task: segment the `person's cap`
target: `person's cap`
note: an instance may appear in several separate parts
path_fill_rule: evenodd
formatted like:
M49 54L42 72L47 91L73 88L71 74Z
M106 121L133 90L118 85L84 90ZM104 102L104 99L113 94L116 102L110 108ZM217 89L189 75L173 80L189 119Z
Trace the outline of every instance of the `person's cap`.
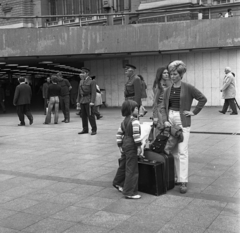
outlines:
M88 72L89 74L90 71L91 70L85 67L83 67L80 69L84 72Z
M128 67L135 69L136 69L136 66L130 64L126 64L125 67L126 68L130 68Z

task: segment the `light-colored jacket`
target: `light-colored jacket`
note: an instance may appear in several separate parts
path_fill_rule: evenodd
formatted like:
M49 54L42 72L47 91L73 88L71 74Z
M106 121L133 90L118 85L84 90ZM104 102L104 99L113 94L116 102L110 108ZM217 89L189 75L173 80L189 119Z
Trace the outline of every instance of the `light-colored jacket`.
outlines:
M225 99L230 99L235 98L236 95L235 80L231 72L227 73L229 74L226 74L223 80L223 85L221 91L222 89L222 98Z

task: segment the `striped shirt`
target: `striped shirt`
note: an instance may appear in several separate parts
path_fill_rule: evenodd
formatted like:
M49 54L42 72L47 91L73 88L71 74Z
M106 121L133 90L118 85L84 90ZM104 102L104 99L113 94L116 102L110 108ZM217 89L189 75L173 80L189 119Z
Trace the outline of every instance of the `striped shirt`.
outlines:
M172 86L170 94L169 103L169 109L176 111L179 111L180 107L180 97L181 87L175 88Z
M137 146L141 146L141 131L140 122L135 118L131 117L132 133L132 135L128 135L128 136L132 136L136 145ZM125 132L123 131L122 126L120 126L117 132L116 138L117 144L120 147L122 147L123 141L124 135L125 137ZM124 119L123 123L125 121ZM129 129L128 132L130 131Z

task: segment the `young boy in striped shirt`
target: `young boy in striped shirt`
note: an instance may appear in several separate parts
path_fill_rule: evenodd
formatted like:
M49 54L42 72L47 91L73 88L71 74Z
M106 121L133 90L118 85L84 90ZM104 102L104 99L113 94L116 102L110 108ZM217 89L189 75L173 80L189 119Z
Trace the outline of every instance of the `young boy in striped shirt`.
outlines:
M131 100L127 100L122 104L122 108L121 110L122 114L125 118L121 124L120 128L118 129L116 137L118 146L121 153L121 157L119 160L119 167L117 171L116 175L113 181L113 185L118 191L122 192L126 199L138 199L142 197L138 193L138 156L143 157L141 154L142 153L141 144L141 132L140 123L137 118L134 117L138 115L138 105L135 101Z

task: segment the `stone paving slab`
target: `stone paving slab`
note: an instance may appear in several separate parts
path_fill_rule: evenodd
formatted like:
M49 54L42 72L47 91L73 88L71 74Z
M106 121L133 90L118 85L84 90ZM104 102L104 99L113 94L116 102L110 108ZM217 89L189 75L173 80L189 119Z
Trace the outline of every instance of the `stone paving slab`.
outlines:
M71 112L71 121L68 125L64 123L43 125L44 116L37 112L33 112L34 124L26 127L17 127L18 121L16 114L0 114L0 233L25 233L29 232L58 233L64 232L71 233L139 233L143 232L156 233L170 233L174 232L187 233L227 233L240 232L240 160L240 135L233 135L240 132L240 115L234 116L218 114L218 107L206 107L200 114L192 118L192 125L189 146L190 159L188 192L184 195L179 193L179 187L175 187L166 194L158 197L143 193L141 200L126 200L117 190L112 187L112 180L118 166L119 153L115 140L116 131L122 119L119 108L106 108L101 110L104 117L98 121L98 134L94 136L77 134L81 129L81 121L74 111ZM150 114L141 119L142 122L149 121Z

